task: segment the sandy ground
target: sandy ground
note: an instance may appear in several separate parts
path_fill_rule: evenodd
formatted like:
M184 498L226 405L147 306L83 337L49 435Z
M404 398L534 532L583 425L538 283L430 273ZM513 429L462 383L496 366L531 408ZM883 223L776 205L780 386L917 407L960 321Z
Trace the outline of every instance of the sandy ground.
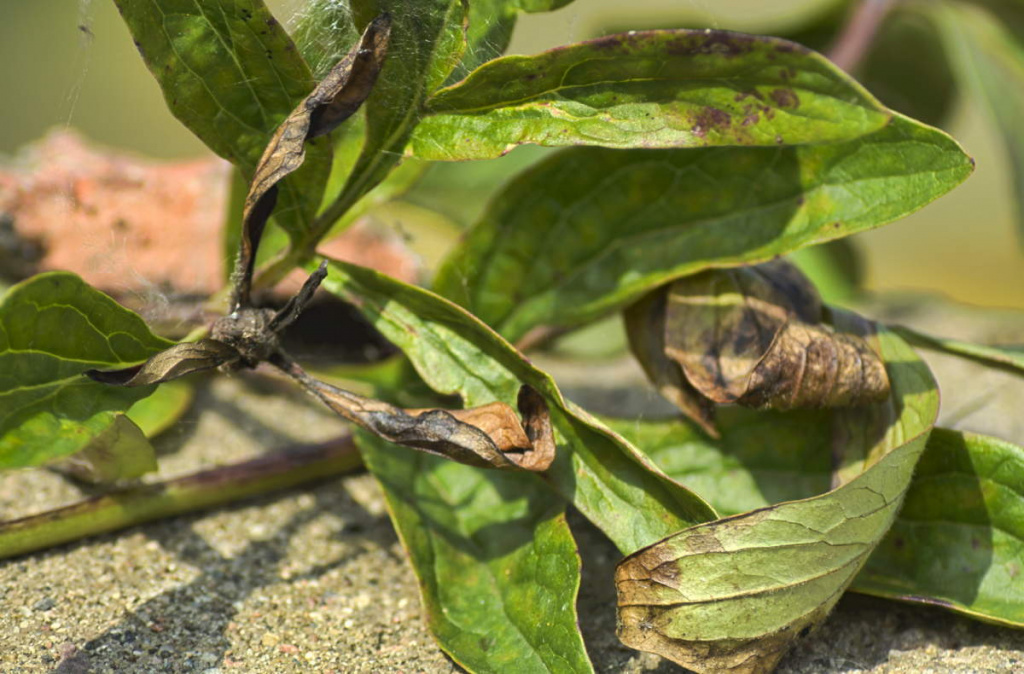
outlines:
M388 520L376 485L368 475L355 475L197 515L171 519L0 563L0 672L139 672L225 673L232 672L460 672L434 644L421 617L415 579ZM781 672L1024 672L1024 633L982 624L941 611L848 595L820 631L807 638L783 661ZM206 385L184 423L158 439L163 475L173 475L253 455L265 448L330 438L341 432L342 423L300 395L281 396L278 384L245 376L216 379ZM681 671L655 656L637 653L620 645L614 637L614 591L611 580L618 554L599 532L574 516L584 561L584 588L580 600L583 632L598 672ZM8 518L79 499L82 492L51 472L32 470L0 475L0 516ZM997 400L993 420L969 412L960 424L977 428L994 422L1004 436L1023 438L1019 413L1007 422ZM620 384L634 375L612 365L604 377L589 370L588 380L616 381L615 386L576 395L623 399ZM1005 393L1012 383L983 384L1019 405L1022 396ZM967 377L955 362L944 367L956 377Z

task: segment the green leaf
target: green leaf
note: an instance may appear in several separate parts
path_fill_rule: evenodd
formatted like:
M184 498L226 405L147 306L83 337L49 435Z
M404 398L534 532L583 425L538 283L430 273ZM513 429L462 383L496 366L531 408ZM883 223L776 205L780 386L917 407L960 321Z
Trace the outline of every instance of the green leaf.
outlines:
M525 473L482 470L399 448L361 431L356 435L365 463L382 485L392 519L417 573L429 625L443 648L458 664L472 672L593 672L576 624L575 602L580 580L580 561L564 515L564 501L552 497L538 476Z
M878 340L893 386L893 398L879 405L836 412L833 441L818 450L825 455L835 450L841 457L836 477L840 486L822 495L783 503L687 529L631 556L621 563L615 577L619 592L620 638L629 646L660 653L695 671L720 671L741 662L750 671L769 671L796 639L823 619L892 525L938 411L938 392L927 368L897 336L882 331Z
M915 119L934 125L943 125L956 101L957 87L942 37L933 22L921 10L921 4L901 3L895 5L880 25L862 65L855 72L860 82L889 107Z
M473 316L453 304L425 290L401 283L371 270L339 262L331 262L324 288L357 305L373 324L411 360L419 375L439 394L460 394L468 407L498 400L512 405L521 384L528 384L544 394L550 408L558 449L557 458L547 474L554 486L623 551L632 551L691 524L714 517L714 513L701 499L667 478L639 451L579 408L566 402L550 377L530 364L521 354Z
M86 447L58 463L55 467L62 472L69 473L79 480L93 484L108 485L137 478L149 472L158 470L156 452L143 432L126 414L116 414L112 423L92 439Z
M597 148L575 148L557 153L519 176L493 200L487 212L439 272L436 286L441 294L457 301L513 342L537 326L574 327L620 307L669 280L710 268L756 263L807 246L870 229L913 212L956 186L970 174L974 165L955 142L942 132L896 116L885 129L847 143L770 148L725 148L615 151Z
M51 272L34 277L9 289L0 308L0 468L36 465L78 452L114 423L116 414L153 392L153 387L127 388L106 386L89 380L80 373L91 368L122 368L142 361L174 344L152 334L140 317L115 303L112 299L88 286L78 276L63 272Z
M525 146L515 152L486 162L430 162L422 180L405 195L404 199L444 214L466 229L479 220L492 196L511 178L543 158L551 156L554 150L537 146Z
M797 250L788 257L811 281L824 301L831 304L843 304L854 300L862 291L864 271L858 250L848 238L831 241L821 245L807 247Z
M503 54L509 45L519 12L534 13L552 11L568 5L573 0L472 0L469 4L468 25L466 33L467 43L466 53L458 66L453 72L448 81L460 80L483 63Z
M1024 45L1005 29L996 18L981 8L961 3L932 3L926 8L935 17L963 86L970 92L971 98L982 101L989 109L1000 130L1014 173L1013 180L1017 201L1016 207L1021 234L1024 238Z
M274 130L315 85L309 69L285 31L260 0L115 0L145 62L161 86L171 112L217 154L237 165L248 182ZM282 184L275 221L295 240L308 230L319 205L330 167L330 144L325 140L309 146L303 167Z
M1017 589L1024 546L1024 473L1024 448L989 437L935 428L916 468L903 507L894 524L849 589L854 591L908 601L934 604L987 621L1016 626L1024 626L1024 593ZM641 447L667 473L698 493L708 494L711 504L726 516L785 501L808 498L829 488L832 424L830 413L761 413L734 408L719 415L720 441L711 440L689 425L671 421L605 420L610 426Z
M625 33L562 47L532 56L508 56L482 65L463 82L436 93L427 103L427 115L416 129L410 148L413 156L432 160L492 159L526 142L549 146L592 145L619 148L702 147L728 145L775 146L848 140L879 129L888 121L891 114L855 82L820 55L785 40L718 31L669 30Z
M1020 582L1024 564L1024 448L990 437L936 428L918 465L898 520L854 583L853 590L884 597L935 604L990 622L1024 628L1024 583Z
M140 428L145 437L152 438L164 432L180 419L189 408L195 396L194 385L189 380L178 379L161 384L151 395L136 402L126 411L126 416Z
M996 346L982 345L925 334L904 326L889 327L909 343L915 346L968 359L989 367L1020 375L1024 374L1024 346Z
M802 410L789 412L759 411L737 407L724 407L717 411L716 425L721 434L720 440L712 439L691 423L678 419L655 420L601 419L610 427L638 447L669 475L695 492L706 496L709 503L725 517L787 501L808 498L827 491L831 484L832 412Z
M426 0L416 3L415 12L409 3L398 0L352 0L354 23L362 27L381 13L388 12L392 15L390 46L387 60L372 93L364 105L367 123L365 141L347 182L338 197L321 215L314 230L302 243L300 252L311 253L316 244L359 199L382 181L399 162L414 127L419 121L425 98L448 77L465 51L466 4L461 0Z

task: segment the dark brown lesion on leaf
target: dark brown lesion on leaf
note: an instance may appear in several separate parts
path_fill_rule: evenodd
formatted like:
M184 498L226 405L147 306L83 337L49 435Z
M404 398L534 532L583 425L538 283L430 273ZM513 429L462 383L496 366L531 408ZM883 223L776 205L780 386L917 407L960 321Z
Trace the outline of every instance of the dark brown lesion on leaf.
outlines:
M758 42L765 42L764 38L756 36L728 31L713 30L709 31L695 31L689 34L682 35L667 42L665 46L666 52L672 55L677 56L720 55L728 58L735 58L751 52Z
M694 134L700 138L705 138L709 132L722 132L729 128L732 120L731 116L728 112L712 106L705 106L700 112L695 115L691 129Z
M779 108L795 108L799 107L800 103L799 97L793 89L787 88L779 88L774 90L769 94L772 99Z
M276 204L279 182L303 164L306 144L328 133L350 117L369 96L386 56L390 30L390 17L385 14L371 21L357 45L332 70L305 100L294 110L273 135L255 171L246 200L230 312L213 323L208 338L177 344L139 365L112 371L89 370L85 374L96 382L129 387L158 384L191 373L216 368L225 371L255 368L264 362L278 368L344 418L386 440L479 467L540 471L548 469L554 457L555 445L548 406L541 394L525 385L519 392L518 412L501 401L470 409L404 409L332 386L309 375L283 351L280 334L299 318L328 273L325 261L311 274L300 291L279 310L254 307L251 295L253 265L264 228Z
M864 337L837 331L825 323L823 306L813 286L794 266L780 259L756 266L706 272L679 280L655 291L627 310L625 315L631 348L660 392L712 436L718 436L712 419L715 405L732 404L758 408L789 409L856 406L879 402L889 396L889 382L884 363Z

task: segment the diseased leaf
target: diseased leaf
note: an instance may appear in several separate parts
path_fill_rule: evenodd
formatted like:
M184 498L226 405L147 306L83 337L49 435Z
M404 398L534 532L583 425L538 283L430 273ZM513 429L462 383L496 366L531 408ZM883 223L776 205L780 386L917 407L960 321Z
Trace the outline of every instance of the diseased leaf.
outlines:
M678 363L671 359L666 350L666 311L668 295L667 288L647 294L623 313L630 349L659 393L674 405L689 419L695 422L710 436L719 437L714 422L714 406L711 400L700 394L687 379Z
M932 431L896 521L849 588L854 591L907 601L938 605L986 621L1018 627L1024 624L1024 597L1018 589L1024 538L1019 512L1022 506L1024 449L994 438L936 428ZM672 421L605 420L610 426L642 449L669 474L698 493L707 494L712 505L724 515L732 515L780 502L807 498L829 489L831 460L828 449L833 433L832 412L762 413L736 408L723 410L719 418L722 440L712 441L688 425Z
M514 342L536 327L575 327L631 302L672 279L711 268L756 263L799 248L870 229L912 212L958 185L972 171L972 162L948 135L897 116L885 129L846 143L773 148L725 148L615 151L598 148L575 148L559 152L520 175L493 200L487 212L440 270L435 286Z
M883 127L891 114L861 87L822 56L783 39L709 30L662 30L624 33L558 48L532 56L508 56L483 65L461 83L438 92L427 101L427 114L414 132L409 151L418 158L433 160L492 159L525 142L551 146L592 145L620 148L698 147L724 145L772 146L849 140Z
M419 121L424 99L447 78L465 51L465 25L467 9L463 0L427 0L417 3L414 11L409 3L398 0L352 0L354 25L365 25L374 17L387 13L392 19L389 53L378 84L366 103L366 140L345 186L335 201L322 212L315 227L297 247L303 253L312 254L317 243L350 208L383 180L400 161L412 130Z
M81 376L86 369L101 367L120 367L143 360L174 344L152 334L140 317L123 308L70 273L50 271L11 287L0 306L0 468L37 465L78 452L111 427L117 414L125 411L136 401L153 392L151 387L124 389L104 386Z
M128 418L138 426L147 438L152 438L169 429L187 412L195 396L195 389L190 382L179 380L162 384L151 395L136 402L125 413Z
M918 465L899 517L852 586L854 590L883 597L938 605L990 622L1019 628L1024 627L1024 586L1020 579L1024 564L1024 448L990 437L936 428Z
M310 71L287 34L261 0L116 0L117 6L143 58L162 89L171 112L217 154L238 166L247 182L254 176L260 157L278 126L314 86ZM302 172L281 187L281 206L275 219L293 240L311 227L330 169L331 147L323 141L308 149Z
M232 311L249 304L249 294L256 254L264 228L277 202L280 180L298 169L305 161L307 144L312 140L328 133L351 116L369 95L374 85L387 53L391 21L385 13L369 23L360 40L296 108L273 134L255 170L244 205L242 229L235 271Z
M965 358L989 367L1020 375L1024 373L1024 345L1014 346L994 346L977 344L925 334L904 326L891 326L890 330L898 334L906 341L914 346Z
M173 380L185 375L236 362L240 359L240 354L235 348L215 339L202 339L195 342L185 342L177 344L153 356L144 363L119 370L105 370L93 369L87 370L83 373L93 381L103 384L127 387L147 386Z
M820 496L784 503L687 529L626 558L617 569L616 582L619 594L619 637L629 646L659 653L697 672L726 671L769 672L795 640L822 621L889 528L899 508L938 411L938 392L927 368L897 336L882 331L878 340L893 386L893 398L879 405L833 412L837 422L832 449L841 455L835 475L839 486Z
M679 365L690 384L702 395L719 404L736 403L747 406L783 409L851 406L884 400L890 392L883 363L863 339L832 330L823 324L820 298L805 277L793 266L781 259L760 265L707 272L677 280L666 288L664 348L669 358Z
M549 412L543 398L532 388L525 386L519 390L518 405L522 420L507 403L495 401L476 407L458 410L430 409L402 409L383 401L371 399L327 384L310 376L293 363L286 363L279 360L277 364L335 412L369 432L390 442L419 450L461 463L482 468L546 470L554 459L555 448Z
M62 460L54 466L58 471L69 474L79 480L93 484L108 485L137 478L157 469L157 459L154 449L140 428L125 414L116 414L112 423L90 441L84 449Z
M1021 236L1024 237L1024 44L1007 31L996 18L983 9L966 3L934 3L925 6L925 11L934 17L950 54L950 60L959 77L961 85L971 93L972 97L985 103L1002 133L1002 138L1013 167L1013 181L1017 201L1016 208Z
M486 471L398 448L361 431L356 436L366 464L381 484L394 523L418 578L428 622L441 647L470 672L592 672L577 626L575 606L580 564L574 541L565 520L564 505L536 476L520 472Z
M523 383L534 388L543 396L549 408L557 445L556 458L546 474L556 488L627 553L689 525L714 517L713 511L695 495L669 480L639 451L577 407L564 400L551 378L531 365L520 353L467 312L428 291L401 283L371 270L339 262L331 262L324 288L357 305L380 332L406 354L422 378L439 394L460 394L467 406L479 406L495 401L512 403Z

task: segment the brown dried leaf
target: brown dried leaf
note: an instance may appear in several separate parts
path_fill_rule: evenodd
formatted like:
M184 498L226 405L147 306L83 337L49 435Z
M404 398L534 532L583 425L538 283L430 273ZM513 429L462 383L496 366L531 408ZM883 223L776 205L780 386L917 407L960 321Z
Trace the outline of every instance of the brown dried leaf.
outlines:
M682 411L684 415L695 422L712 437L718 438L719 434L714 426L714 405L700 394L685 378L679 365L667 357L665 339L665 307L668 288L663 286L629 307L623 314L631 350L660 394Z
M778 260L757 266L707 272L675 281L669 288L665 312L666 355L680 365L687 379L701 394L718 403L737 403L749 407L787 408L852 406L883 400L890 390L882 361L861 338L837 333L821 323L821 302L809 281L792 264Z
M497 402L464 410L420 409L403 409L378 400L370 399L330 385L311 377L295 364L280 357L271 361L298 381L339 415L385 440L477 467L545 471L554 459L555 445L548 407L540 394L525 384L519 391L518 405L522 419L508 404Z
M659 391L712 436L718 436L713 426L713 403L780 409L857 406L885 399L890 389L883 362L862 337L838 332L822 323L823 306L814 288L796 267L780 259L756 266L711 271L678 280L648 295L624 313L632 350Z
M195 342L179 343L159 353L140 365L118 370L88 370L84 374L95 381L106 384L132 387L162 383L195 372L209 369L234 362L240 358L240 354L234 347L214 339L202 339Z
M302 101L277 130L267 146L256 168L244 206L242 236L236 265L233 310L249 304L250 285L256 253L265 225L276 203L278 182L301 166L305 158L305 142L330 132L354 113L371 92L384 61L390 34L391 17L384 13L369 23L360 40L342 60L338 62L308 97Z

